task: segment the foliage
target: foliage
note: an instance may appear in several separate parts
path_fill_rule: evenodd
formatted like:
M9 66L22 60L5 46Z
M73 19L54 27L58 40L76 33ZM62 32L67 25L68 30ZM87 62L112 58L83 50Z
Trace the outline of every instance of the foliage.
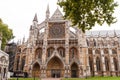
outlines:
M2 20L0 18L0 33L2 36L2 50L3 50L5 46L8 41L14 38L13 34L12 29L10 29L9 30L8 25L4 24Z
M58 3L59 6L63 8L63 12L65 12L64 18L67 19L69 19L73 24L73 26L78 26L84 33L86 29L87 30L92 29L92 27L94 27L96 23L100 24L101 25L105 22L109 25L116 22L117 21L115 17L113 15L115 7L116 7L119 5L113 1L115 0L59 0Z

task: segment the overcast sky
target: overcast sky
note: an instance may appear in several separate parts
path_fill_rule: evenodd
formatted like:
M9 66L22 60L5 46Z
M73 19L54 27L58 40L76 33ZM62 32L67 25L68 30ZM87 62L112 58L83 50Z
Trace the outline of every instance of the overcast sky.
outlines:
M32 21L34 17L35 13L37 13L38 17L38 22L41 23L45 18L45 14L48 3L49 5L50 11L50 15L52 15L56 9L58 7L56 3L57 3L57 0L0 0L0 18L2 18L3 22L9 25L10 28L13 29L14 36L16 37L15 40L16 42L18 39L22 39L25 35L25 37L28 37L30 25L32 24ZM120 4L117 8L116 8L114 16L116 16L118 21L117 22L117 23L111 25L111 27L106 26L108 25L103 25L103 27L99 27L100 26L96 25L97 27L96 27L91 30L120 30ZM119 5L120 3L120 0L115 0ZM61 9L60 9L61 11L63 10Z

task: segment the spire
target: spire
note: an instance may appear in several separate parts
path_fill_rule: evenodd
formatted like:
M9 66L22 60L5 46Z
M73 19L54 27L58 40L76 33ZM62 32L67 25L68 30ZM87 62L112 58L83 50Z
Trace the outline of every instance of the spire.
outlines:
M109 37L108 31L106 34L106 37Z
M46 19L49 19L50 14L49 7L49 3L47 6L46 15Z
M48 3L46 13L50 13L49 10L49 5Z
M100 37L100 31L98 34L98 37Z
M33 21L37 21L38 23L37 15L36 13L33 20Z
M92 32L91 32L90 36L92 39L93 35Z
M30 27L30 30L32 30L32 24Z
M117 37L116 31L114 29L114 37Z
M24 44L25 40L25 35L23 38L22 44Z

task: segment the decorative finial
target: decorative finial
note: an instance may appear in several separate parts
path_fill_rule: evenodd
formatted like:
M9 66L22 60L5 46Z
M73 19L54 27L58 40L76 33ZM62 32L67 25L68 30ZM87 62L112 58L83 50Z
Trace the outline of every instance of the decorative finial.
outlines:
M37 15L36 13L33 20L33 21L37 21L38 23Z
M114 37L117 37L116 31L114 29Z

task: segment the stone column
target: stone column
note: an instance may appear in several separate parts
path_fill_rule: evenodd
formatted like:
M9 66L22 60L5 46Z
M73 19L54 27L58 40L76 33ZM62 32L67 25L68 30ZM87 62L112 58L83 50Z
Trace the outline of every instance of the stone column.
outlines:
M47 46L47 42L48 30L48 21L46 21L45 24L45 31L43 44L43 49L42 60L42 64L45 64L46 60L46 52L47 48L46 50Z
M103 70L102 75L106 75L106 71L105 73L106 69L105 70L105 65L104 52L102 48L101 51L101 56L102 66Z
M68 77L70 76L70 71L69 64L70 66L69 57L69 22L67 20L65 23L65 65L66 63L65 67L66 65L65 72L65 76Z
M88 54L89 56L88 51L88 47L86 52L87 64L86 68L87 72L87 75L90 76L91 76L90 71L89 58Z
M43 47L42 58L42 65L41 72L42 70L41 75L41 77L46 77L46 70L45 66L46 64L45 65L46 61L47 48L47 42L48 30L48 21L46 21L45 24L45 31L43 43Z
M66 48L65 55L66 53L65 58L65 59L67 66L69 63L69 26L68 22L65 22L65 31L66 29L65 34L65 50Z
M115 74L113 74L114 68L113 59L112 55L112 51L109 47L109 52L110 62L111 70L110 68L111 72L110 71L111 75L110 73L111 76Z
M97 75L97 73L96 70L97 72L96 67L96 60L95 53L95 49L93 49L93 58L94 70L94 75Z
M19 65L18 68L19 72L21 69L21 63L22 53L20 53Z
M3 65L1 65L1 80L3 80L3 71L4 73L3 69Z
M120 59L119 48L117 48L117 52L118 64L118 76L120 76Z

